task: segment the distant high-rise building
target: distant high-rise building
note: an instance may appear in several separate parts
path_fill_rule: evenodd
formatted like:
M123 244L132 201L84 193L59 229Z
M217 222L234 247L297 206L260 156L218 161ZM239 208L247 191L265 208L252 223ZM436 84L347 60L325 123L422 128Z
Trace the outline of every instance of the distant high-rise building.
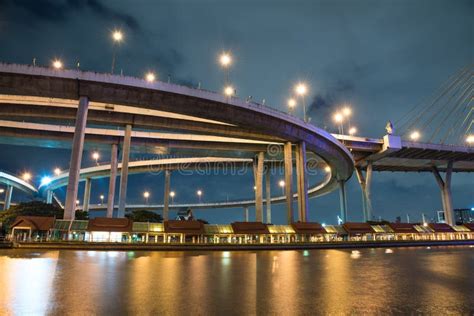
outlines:
M456 224L470 223L474 222L474 208L464 208L460 209L454 209L454 213L455 219Z

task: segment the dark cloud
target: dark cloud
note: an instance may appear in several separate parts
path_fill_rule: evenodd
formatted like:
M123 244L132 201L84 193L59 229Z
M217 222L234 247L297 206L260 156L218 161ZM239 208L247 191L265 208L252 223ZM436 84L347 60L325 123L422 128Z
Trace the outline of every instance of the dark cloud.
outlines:
M54 23L64 22L70 15L78 10L88 10L101 18L106 19L114 20L119 23L124 24L131 29L137 31L140 29L140 25L137 19L130 15L108 7L104 5L98 0L68 0L64 1L58 0L6 0L0 3L3 7L7 4L16 7L24 8L36 21L49 22L56 22Z

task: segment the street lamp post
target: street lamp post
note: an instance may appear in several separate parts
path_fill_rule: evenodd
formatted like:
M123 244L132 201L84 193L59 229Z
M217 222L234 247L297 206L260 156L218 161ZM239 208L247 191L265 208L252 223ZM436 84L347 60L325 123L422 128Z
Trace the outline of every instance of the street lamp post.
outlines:
M105 196L104 198L104 195L100 195L101 205L103 204L104 200Z
M288 99L287 103L289 110L289 114L293 114L294 108L295 108L297 104L295 99L293 98L289 98L291 99Z
M92 153L92 157L95 161L97 165L99 165L98 161L100 157L100 156L99 152L96 151Z
M203 192L201 191L203 190L197 190L197 194L199 201L199 203L203 202L201 201Z
M120 30L116 30L112 32L113 48L113 52L111 70L111 74L115 73L114 72L116 55L116 47L123 39L123 34Z
M145 199L145 204L149 205L148 204L149 198L150 197L150 193L147 191L146 190L143 194L143 195Z
M224 69L225 73L225 84L227 85L229 82L229 75L230 67L232 63L232 57L229 52L225 52L221 54L219 58L219 62L222 68Z
M303 119L306 124L308 121L306 111L305 96L307 92L307 85L304 83L299 83L295 86L295 90L296 94L300 96L302 100L303 114Z
M280 188L281 186L282 191L282 195L286 194L285 193L284 190L285 192L285 182L284 180L280 180L279 183Z
M171 201L172 199L172 204L174 204L174 201L175 193L176 192L172 191L170 193Z

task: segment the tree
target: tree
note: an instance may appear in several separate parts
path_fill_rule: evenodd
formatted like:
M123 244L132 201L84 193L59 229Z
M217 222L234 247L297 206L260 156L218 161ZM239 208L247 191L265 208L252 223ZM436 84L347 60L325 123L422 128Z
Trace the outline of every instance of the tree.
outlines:
M2 227L6 232L17 216L37 216L54 217L62 220L64 211L60 208L51 204L48 204L41 201L32 201L30 202L21 203L11 207L4 212L0 213L0 222L2 223Z
M135 222L149 222L160 223L164 220L163 219L161 215L147 210L136 210L129 213L124 216Z

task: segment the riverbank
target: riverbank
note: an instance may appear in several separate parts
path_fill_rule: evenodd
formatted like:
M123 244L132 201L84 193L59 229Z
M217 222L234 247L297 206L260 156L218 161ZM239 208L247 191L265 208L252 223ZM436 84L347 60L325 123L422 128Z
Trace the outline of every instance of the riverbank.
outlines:
M246 251L250 250L254 251L259 250L288 250L311 249L346 249L369 248L416 247L441 246L474 245L474 240L454 240L450 241L442 240L433 240L425 241L370 241L319 243L297 243L275 244L207 244L185 243L180 244L150 243L146 244L132 243L120 243L64 242L16 242L11 244L9 248L40 249L60 249L85 250L133 251L138 250L151 251L198 251L202 250L209 251L236 251L241 250Z

